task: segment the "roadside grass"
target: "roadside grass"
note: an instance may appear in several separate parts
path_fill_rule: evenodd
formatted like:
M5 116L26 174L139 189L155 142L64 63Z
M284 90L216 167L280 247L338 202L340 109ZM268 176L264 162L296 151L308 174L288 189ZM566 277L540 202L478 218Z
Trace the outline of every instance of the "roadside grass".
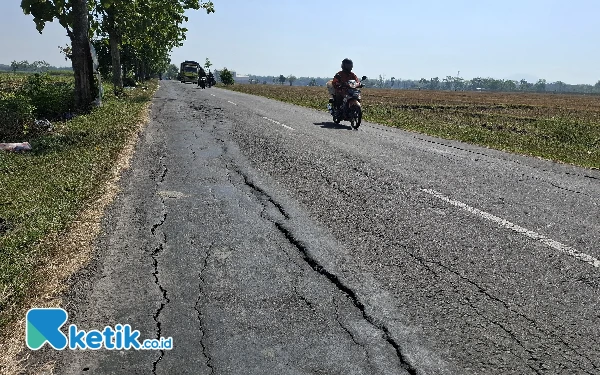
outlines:
M94 109L90 114L77 117L72 120L56 124L53 132L28 139L34 151L26 153L0 153L0 333L13 321L35 284L44 281L39 279L40 270L44 268L53 249L42 245L45 239L55 236L66 228L86 206L98 197L122 149L138 128L146 113L147 106L158 86L158 81L150 81L134 90L128 91L119 99L107 93L102 107ZM105 93L113 92L106 87Z
M600 96L556 94L459 92L375 89L363 89L363 120L443 138L461 141L495 149L542 158L589 168L600 168ZM229 86L219 86L231 90L266 97L294 104L325 111L328 98L326 87L311 87L238 84Z

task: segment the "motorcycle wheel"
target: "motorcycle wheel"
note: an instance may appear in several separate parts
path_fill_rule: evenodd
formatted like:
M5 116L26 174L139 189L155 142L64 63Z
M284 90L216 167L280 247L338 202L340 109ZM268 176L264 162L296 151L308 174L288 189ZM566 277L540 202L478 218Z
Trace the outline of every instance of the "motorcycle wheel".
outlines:
M351 126L354 130L358 130L359 127L361 123L362 117L362 112L360 108L361 107L358 107L354 106L352 110L350 123L351 121Z
M362 113L361 109L358 109L358 116L356 120L355 128L357 131L360 125L361 125L362 119Z
M333 118L334 123L336 124L340 124L341 120L336 118Z

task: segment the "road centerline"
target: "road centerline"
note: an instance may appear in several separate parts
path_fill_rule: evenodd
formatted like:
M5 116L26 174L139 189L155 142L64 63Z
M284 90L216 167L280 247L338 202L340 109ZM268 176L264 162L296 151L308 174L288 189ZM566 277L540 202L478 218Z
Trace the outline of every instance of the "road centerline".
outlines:
M566 254L574 258L589 264L596 268L600 268L600 260L589 255L581 252L571 247L549 238L536 232L524 228L509 221L473 207L459 201L454 200L436 191L429 189L422 189L420 190L450 204L495 223L502 227L509 229L542 243L547 246L553 249Z
M272 123L276 124L293 131L295 129L291 127L279 122L279 121L274 120L267 117L262 117L268 121L272 122Z

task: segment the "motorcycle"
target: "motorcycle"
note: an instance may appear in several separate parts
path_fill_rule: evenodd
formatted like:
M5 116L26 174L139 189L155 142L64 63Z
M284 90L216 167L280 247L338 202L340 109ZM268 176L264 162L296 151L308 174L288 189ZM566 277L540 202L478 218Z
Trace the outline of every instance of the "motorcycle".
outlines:
M346 92L343 99L342 105L338 108L334 108L332 105L334 100L330 99L327 107L333 118L334 123L338 124L342 121L349 121L353 130L358 130L362 120L361 94L360 88L364 87L361 83L354 80L349 80L346 85ZM364 75L361 79L364 81L368 78Z
M210 88L216 84L216 82L214 78L215 77L209 76L207 80L208 88Z
M198 81L198 86L199 86L203 89L207 88L206 87L206 81L207 81L206 77L200 77Z

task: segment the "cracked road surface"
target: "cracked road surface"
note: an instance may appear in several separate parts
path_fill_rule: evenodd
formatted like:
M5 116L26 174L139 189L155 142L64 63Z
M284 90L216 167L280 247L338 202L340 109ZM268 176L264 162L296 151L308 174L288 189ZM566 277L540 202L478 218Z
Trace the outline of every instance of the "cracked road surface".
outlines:
M32 353L31 364L55 361L57 374L600 374L600 268L593 262L600 257L600 173L364 123L359 132L332 123L325 113L220 89L199 90L194 86L164 81L154 101L152 120L141 137L131 168L122 179L122 192L107 213L94 260L74 278L65 305L71 322L86 330L127 323L141 332L141 338L173 337L172 351L43 351Z

